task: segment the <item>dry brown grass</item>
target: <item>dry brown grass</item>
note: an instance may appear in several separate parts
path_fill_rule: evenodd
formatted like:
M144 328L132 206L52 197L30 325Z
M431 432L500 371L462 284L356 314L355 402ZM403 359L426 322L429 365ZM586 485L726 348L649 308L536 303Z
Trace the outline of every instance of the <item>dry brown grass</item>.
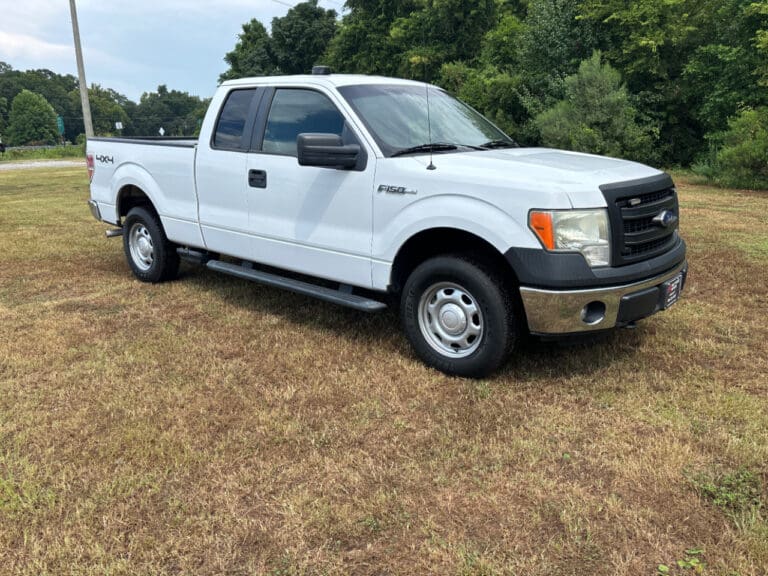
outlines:
M674 564L692 548L702 548L706 574L765 575L768 564L768 529L763 508L738 519L701 495L693 478L747 469L759 479L765 503L768 449L768 195L682 185L683 231L690 245L691 275L685 298L671 311L596 344L575 347L535 344L516 356L496 378L478 382L445 377L418 362L405 344L393 313L372 317L189 267L180 281L156 286L141 284L130 276L119 241L107 241L86 208L87 182L83 169L0 173L0 547L0 572L19 574L262 574L651 575L664 563L676 574L693 573Z

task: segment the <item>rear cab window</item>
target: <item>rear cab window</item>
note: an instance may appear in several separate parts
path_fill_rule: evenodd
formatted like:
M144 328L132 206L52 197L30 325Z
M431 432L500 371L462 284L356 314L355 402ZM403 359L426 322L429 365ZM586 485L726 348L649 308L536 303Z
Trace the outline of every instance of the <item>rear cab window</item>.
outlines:
M250 144L250 134L252 127L249 122L255 113L255 97L257 93L257 88L249 89L234 90L228 94L227 98L221 110L211 144L214 149L242 151L247 150Z

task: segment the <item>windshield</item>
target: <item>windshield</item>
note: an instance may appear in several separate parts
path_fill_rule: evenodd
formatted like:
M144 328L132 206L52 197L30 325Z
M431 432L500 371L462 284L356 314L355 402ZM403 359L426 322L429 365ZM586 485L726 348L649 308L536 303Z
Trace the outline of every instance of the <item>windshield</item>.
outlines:
M473 109L440 89L429 87L429 119L428 123L426 88L419 86L393 85L356 85L340 87L339 91L364 122L384 154L388 157L412 149L414 153L430 151L424 145L433 144L447 144L478 149L515 145L514 141ZM431 125L431 138L428 125Z

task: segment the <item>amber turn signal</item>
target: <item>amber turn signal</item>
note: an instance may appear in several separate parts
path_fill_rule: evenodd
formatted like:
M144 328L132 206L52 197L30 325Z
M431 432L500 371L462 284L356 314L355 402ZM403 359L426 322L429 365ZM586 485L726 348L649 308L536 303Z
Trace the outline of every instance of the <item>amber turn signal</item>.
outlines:
M547 250L555 250L555 242L552 215L550 212L540 212L532 211L529 216L529 225Z

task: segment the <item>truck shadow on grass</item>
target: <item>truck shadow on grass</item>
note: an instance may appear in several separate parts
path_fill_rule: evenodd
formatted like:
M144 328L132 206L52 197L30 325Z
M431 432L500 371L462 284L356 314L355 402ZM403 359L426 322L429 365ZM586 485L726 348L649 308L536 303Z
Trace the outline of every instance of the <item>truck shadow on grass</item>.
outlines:
M368 314L286 291L192 267L184 267L179 277L186 283L191 283L225 305L233 305L256 314L277 315L286 323L323 332L330 332L348 342L350 346L372 346L385 364L388 358L407 359L418 364L422 363L409 345L401 329L399 314L394 303L384 312ZM499 381L508 380L520 385L547 377L565 378L596 373L610 365L623 363L637 354L642 345L644 327L633 330L616 330L560 341L547 341L528 335L521 338L514 352L500 369L487 380Z

